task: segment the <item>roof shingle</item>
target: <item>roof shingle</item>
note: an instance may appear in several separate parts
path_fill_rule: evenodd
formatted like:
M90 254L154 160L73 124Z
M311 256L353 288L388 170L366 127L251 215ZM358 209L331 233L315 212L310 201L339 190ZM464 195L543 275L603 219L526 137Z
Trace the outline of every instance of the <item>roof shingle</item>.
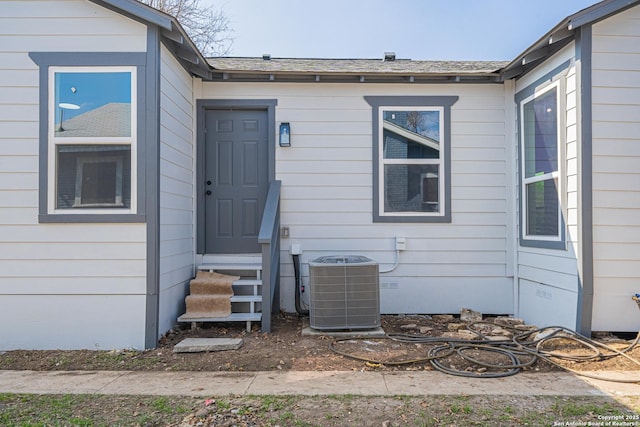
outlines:
M398 59L391 61L386 61L379 59L345 59L273 58L269 59L240 57L208 58L209 63L216 71L223 72L279 73L344 74L419 74L446 75L467 74L484 75L497 73L500 69L507 65L509 61L430 61L403 59Z

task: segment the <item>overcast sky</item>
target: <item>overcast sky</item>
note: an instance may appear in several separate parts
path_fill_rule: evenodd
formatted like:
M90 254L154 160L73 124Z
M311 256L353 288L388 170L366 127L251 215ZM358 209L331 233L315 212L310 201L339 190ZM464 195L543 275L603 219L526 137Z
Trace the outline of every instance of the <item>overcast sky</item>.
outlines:
M231 22L235 39L231 56L260 56L269 52L273 57L326 58L381 58L384 52L396 52L398 58L437 60L512 60L565 17L597 2L596 0L202 0L222 7Z

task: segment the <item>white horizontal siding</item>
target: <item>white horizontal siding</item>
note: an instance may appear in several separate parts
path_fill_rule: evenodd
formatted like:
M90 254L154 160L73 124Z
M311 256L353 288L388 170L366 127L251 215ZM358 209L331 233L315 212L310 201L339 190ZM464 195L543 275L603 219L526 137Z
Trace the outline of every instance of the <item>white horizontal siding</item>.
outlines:
M105 295L105 289L109 289L109 295L140 295L146 293L146 279L142 277L119 277L115 281L113 277L104 276L92 277L90 281L83 277L54 276L28 277L21 276L17 277L4 277L0 278L0 293L3 295Z
M7 208L24 208L36 206L38 201L38 192L35 190L28 191L30 190L0 190L0 206L3 206Z
M640 275L640 174L638 167L640 162L640 7L635 7L592 26L593 27L593 191L594 293L593 329L609 331L635 331L640 329L640 318L631 296L640 290L638 282Z
M188 281L194 275L195 241L194 185L195 181L193 99L192 79L184 70L169 51L163 45L161 53L161 75L160 182L160 313L159 329L160 335L173 327L184 306L184 300Z
M141 52L146 51L146 27L132 20L86 0L48 1L27 1L21 0L13 1L1 0L0 5L2 12L0 20L0 52L61 51L95 52L118 51Z
M560 325L573 329L577 328L578 284L577 248L578 242L577 230L578 222L577 208L578 204L577 167L578 162L577 143L578 128L577 97L577 80L576 69L573 63L575 45L571 43L516 83L516 92L521 91L562 65L569 62L569 67L561 70L565 93L560 94L564 110L561 117L561 140L565 145L559 148L564 152L565 162L559 164L561 188L560 195L562 205L563 219L566 225L566 250L558 249L544 249L518 246L518 296L519 316L527 321L539 326ZM518 211L522 207L519 200Z
M106 242L102 242L98 245L93 243L83 242L69 243L71 242L57 243L52 243L51 245L42 247L36 247L30 242L0 242L0 258L3 260L13 261L28 260L65 260L69 259L102 261L111 260L129 260L144 259L146 245L142 242L129 243L125 245L119 242L112 243Z
M30 295L3 295L0 299L0 315L4 325L11 325L0 330L0 350L21 349L36 349L40 350L59 349L78 349L101 350L119 348L144 348L144 337L139 333L145 329L145 311L139 308L145 306L145 295L118 295L110 293L109 295L54 295L50 294Z
M143 277L146 271L146 267L145 263L138 259L100 260L91 259L87 260L82 259L70 261L69 260L47 259L39 260L35 261L30 259L22 260L9 259L0 261L0 267L3 277L23 277L26 275L29 277L82 277L89 281L94 277L109 277L116 280L120 277ZM103 291L108 294L111 290L107 288ZM55 250L55 246L51 245L51 250Z
M124 51L144 52L146 48L146 26L88 1L81 0L59 1L0 1L0 323L15 325L0 331L0 350L15 348L144 348L146 276L146 226L142 224L38 224L39 74L37 66L28 56L29 52L63 51L76 52Z
M422 313L444 313L459 314L461 308L471 307L483 313L506 314L511 314L513 309L513 291L512 280L502 277L497 278L493 277L457 278L448 273L446 277L405 277L401 279L394 277L386 276L381 277L380 304L381 312L389 314ZM466 283L461 286L460 281Z
M529 323L541 327L575 325L577 316L577 308L575 292L549 285L545 285L540 283L522 279L519 286L520 310L520 316Z
M281 224L290 228L290 238L282 240L281 303L286 310L293 310L293 270L289 253L290 244L297 243L303 247L303 264L322 255L341 253L362 254L380 262L382 270L395 262L394 237L399 236L407 238L407 249L401 253L399 266L394 272L381 275L381 281L396 283L393 288L383 288L381 309L386 313L456 312L465 305L489 313L511 313L513 309L512 280L506 276L507 251L506 202L507 181L504 89L503 85L476 85L256 84L204 83L201 97L205 99L277 99L276 122L290 122L292 147L276 149L276 177L282 181L281 204ZM459 96L451 111L451 168L452 224L421 223L372 223L372 143L372 113L363 96ZM306 264L302 266L306 284L308 272Z
M146 229L136 224L121 224L117 225L105 224L67 224L55 225L49 224L43 225L13 226L0 224L0 242L28 242L36 244L43 243L77 242L82 243L87 242L91 243L99 241L101 243L117 242L126 245L132 243L145 242L146 234Z
M341 224L337 226L317 224L313 227L297 227L290 230L292 240L319 239L328 236L343 236L348 234L350 238L365 239L373 236L391 239L400 234L405 237L412 236L415 232L415 225L409 224L405 224L389 227L367 224L359 224L352 226ZM461 238L463 242L466 238L478 239L481 240L495 238L505 238L505 225L493 226L478 225L468 226L460 225L455 227L443 227L439 228L433 227L429 232L429 241L435 239L451 240L456 243Z

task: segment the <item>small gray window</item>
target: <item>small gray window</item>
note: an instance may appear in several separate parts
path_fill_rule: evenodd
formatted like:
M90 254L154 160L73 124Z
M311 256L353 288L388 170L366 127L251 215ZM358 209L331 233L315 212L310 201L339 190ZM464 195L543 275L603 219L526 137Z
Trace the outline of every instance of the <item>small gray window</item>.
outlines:
M373 188L373 222L451 222L450 201L450 134L450 108L457 101L458 97L364 97L372 107L373 113L372 120L374 177Z

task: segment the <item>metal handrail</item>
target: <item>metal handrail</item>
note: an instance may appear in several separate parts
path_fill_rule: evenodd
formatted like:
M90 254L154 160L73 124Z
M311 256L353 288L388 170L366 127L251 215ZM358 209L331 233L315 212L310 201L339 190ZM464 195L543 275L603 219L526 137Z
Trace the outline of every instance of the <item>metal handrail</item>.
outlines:
M280 241L279 237L280 223L280 197L281 181L275 180L270 183L258 237L258 241L261 246L262 260L262 313L261 328L262 332L270 332L271 328L271 317L272 311L279 311L279 289L280 267Z

